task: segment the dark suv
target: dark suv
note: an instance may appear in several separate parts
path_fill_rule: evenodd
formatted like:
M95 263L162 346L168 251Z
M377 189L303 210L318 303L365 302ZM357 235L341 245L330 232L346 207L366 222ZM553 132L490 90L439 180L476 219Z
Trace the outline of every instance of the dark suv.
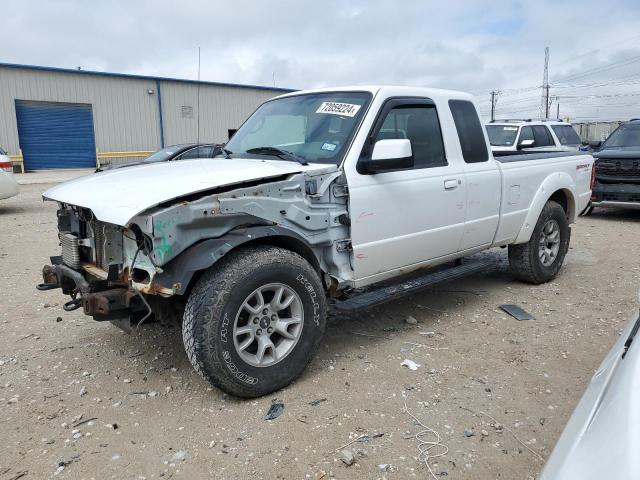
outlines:
M597 148L592 154L596 158L595 169L595 183L592 195L592 207L616 207L640 209L640 119L634 119L620 125L601 145L591 144Z

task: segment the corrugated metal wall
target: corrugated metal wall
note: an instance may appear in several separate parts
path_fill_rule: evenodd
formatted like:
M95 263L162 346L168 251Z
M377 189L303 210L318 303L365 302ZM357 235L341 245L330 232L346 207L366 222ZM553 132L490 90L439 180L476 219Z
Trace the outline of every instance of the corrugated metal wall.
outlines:
M28 100L91 104L93 113L96 147L100 152L121 151L156 150L160 148L160 123L158 110L157 83L155 79L124 77L0 66L0 145L11 154L17 154L19 146L15 106L15 100ZM226 141L228 129L236 129L254 109L266 99L282 94L282 91L208 84L200 84L200 141ZM163 114L165 145L196 141L198 84L169 80L160 80Z
M603 141L620 125L621 121L617 121L613 122L597 122L577 123L573 123L573 127L578 133L582 141Z
M237 129L246 118L262 103L266 100L282 93L269 91L251 90L243 88L202 86L200 90L200 142L226 142L229 129ZM163 116L166 145L197 141L197 85L177 82L161 81L163 109Z
M83 74L62 73L0 67L0 144L11 153L17 153L19 147L15 108L15 100L29 100L92 104L96 144L96 148L100 151L141 150L153 150L159 146L159 126L156 95L148 95L147 90L156 88L155 81L110 77L102 77Z

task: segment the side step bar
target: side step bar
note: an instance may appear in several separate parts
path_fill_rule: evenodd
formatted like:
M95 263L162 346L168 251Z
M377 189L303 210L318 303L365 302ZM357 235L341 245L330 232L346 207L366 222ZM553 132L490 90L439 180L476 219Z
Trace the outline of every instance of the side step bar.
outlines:
M335 303L335 309L343 311L353 311L374 306L412 294L422 289L468 276L482 271L492 266L494 262L489 260L476 260L460 265L454 266L434 272L430 272L416 278L400 283L389 286L367 291L356 295L346 300Z

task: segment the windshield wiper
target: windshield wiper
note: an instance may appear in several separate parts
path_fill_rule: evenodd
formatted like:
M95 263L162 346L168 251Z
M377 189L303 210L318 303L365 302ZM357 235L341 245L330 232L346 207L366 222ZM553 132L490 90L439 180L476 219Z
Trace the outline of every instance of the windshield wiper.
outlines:
M291 152L274 147L270 146L264 146L248 149L245 153L260 155L271 155L276 156L285 160L293 160L303 165L308 165L308 162L303 158Z

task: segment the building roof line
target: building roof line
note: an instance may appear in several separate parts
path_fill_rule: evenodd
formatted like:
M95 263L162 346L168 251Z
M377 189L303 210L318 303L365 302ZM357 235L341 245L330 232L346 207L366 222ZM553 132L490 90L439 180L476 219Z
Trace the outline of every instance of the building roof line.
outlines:
M41 66L24 64L4 63L0 61L0 68L24 69L40 71L46 71L59 73L78 74L112 77L133 79L159 81L167 81L183 83L218 86L260 90L286 92L293 92L295 89L246 84L240 84L224 82L204 81L166 77L144 75L86 70L80 70L58 67Z

